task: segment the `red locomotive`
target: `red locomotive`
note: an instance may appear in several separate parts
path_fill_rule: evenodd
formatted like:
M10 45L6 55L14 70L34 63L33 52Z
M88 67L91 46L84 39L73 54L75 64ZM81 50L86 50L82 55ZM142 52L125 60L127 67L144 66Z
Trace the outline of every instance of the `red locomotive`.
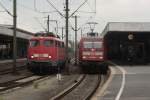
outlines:
M64 42L58 38L58 37L51 33L47 34L49 33L40 34L42 33L37 33L36 36L35 36L29 40L29 45L27 59L28 57L28 67L31 71L38 72L38 74L40 70L40 72L52 70L58 68L58 67L62 68L64 66L65 62L65 53Z
M98 69L99 67L102 73L106 73L106 72L108 68L108 66L106 60L107 62L106 50L107 52L105 44L104 39L95 35L92 35L97 33L87 33L91 35L89 37L89 35L86 37L82 37L79 43L79 61L80 67L81 65L83 69L87 68L87 65L98 65ZM93 67L93 69L97 68L92 66L92 69L90 66L90 70L92 70Z

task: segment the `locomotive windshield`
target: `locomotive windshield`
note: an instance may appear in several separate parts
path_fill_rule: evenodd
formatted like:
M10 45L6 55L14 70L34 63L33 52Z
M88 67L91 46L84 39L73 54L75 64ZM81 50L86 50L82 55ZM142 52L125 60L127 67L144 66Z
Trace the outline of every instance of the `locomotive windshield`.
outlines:
M84 49L85 48L92 48L93 46L92 47L93 43L91 42L83 42Z
M102 42L84 42L83 45L84 48L102 48Z
M96 48L102 48L102 42L93 42L93 47Z
M49 47L54 45L54 41L52 40L46 40L43 42L44 46Z
M31 47L35 47L40 45L40 41L38 40L32 40L30 41Z

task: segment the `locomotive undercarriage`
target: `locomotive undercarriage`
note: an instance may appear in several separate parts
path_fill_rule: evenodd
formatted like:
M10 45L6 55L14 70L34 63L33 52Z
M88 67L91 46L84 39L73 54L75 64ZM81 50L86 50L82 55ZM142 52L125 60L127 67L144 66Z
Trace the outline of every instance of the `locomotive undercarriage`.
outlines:
M83 61L79 63L80 67L81 67L83 72L86 73L93 73L91 74L96 73L107 74L108 68L108 63L106 62L90 61Z
M65 62L60 62L60 61L53 63L49 61L45 62L31 61L28 63L28 69L32 72L36 74L40 74L53 73L60 71L64 68L64 66Z

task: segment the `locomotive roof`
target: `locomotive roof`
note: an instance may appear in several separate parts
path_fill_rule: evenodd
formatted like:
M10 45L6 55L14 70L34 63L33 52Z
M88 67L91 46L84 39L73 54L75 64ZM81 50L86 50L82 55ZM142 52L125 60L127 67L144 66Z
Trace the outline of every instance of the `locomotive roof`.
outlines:
M82 41L95 40L102 40L104 38L100 37L82 37L81 40Z
M41 36L37 36L39 37L33 37L29 40L38 39L48 39L55 40L63 42L64 41L58 38L54 37L47 36L49 37Z

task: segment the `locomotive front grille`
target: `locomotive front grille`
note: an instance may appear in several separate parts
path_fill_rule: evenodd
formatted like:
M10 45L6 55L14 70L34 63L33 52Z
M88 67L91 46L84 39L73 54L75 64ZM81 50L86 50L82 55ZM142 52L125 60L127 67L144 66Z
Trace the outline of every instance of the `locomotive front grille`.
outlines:
M83 54L85 56L95 55L96 56L102 56L103 54L103 52L99 52L95 51L97 52L89 51L84 51Z
M87 55L87 56L91 54L92 53L88 51L84 51L83 54L83 55Z
M50 55L46 54L33 54L34 57L48 57Z
M103 52L95 52L95 55L98 56L100 55L101 57L103 54Z

